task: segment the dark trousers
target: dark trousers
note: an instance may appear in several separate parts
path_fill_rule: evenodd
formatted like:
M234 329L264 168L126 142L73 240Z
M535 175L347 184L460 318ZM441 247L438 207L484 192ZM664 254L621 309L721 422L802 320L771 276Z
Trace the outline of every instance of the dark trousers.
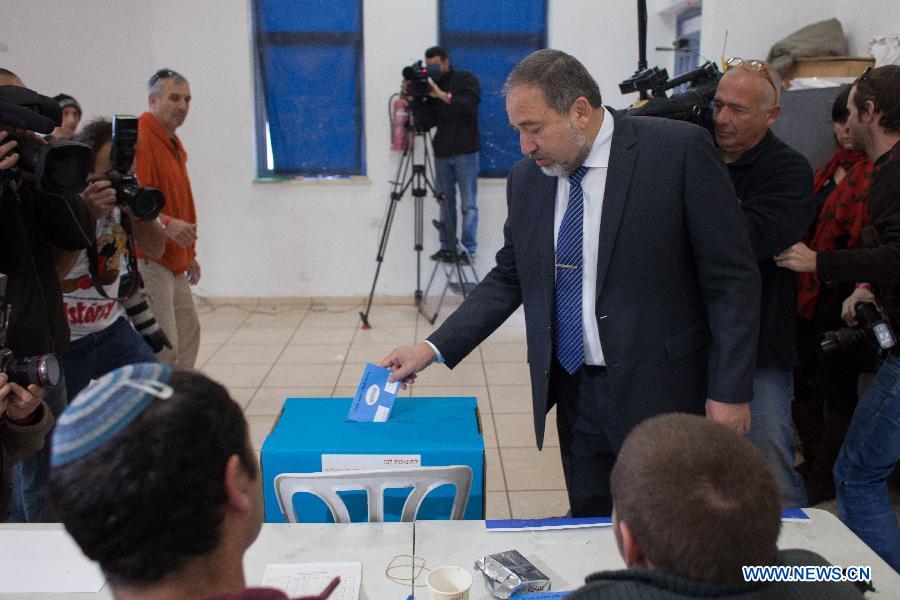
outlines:
M612 502L609 477L616 459L616 450L610 442L604 426L612 414L612 395L605 367L583 365L575 374L569 375L554 361L550 379L550 397L557 405L557 426L559 437L562 463L571 510L572 517L611 516Z

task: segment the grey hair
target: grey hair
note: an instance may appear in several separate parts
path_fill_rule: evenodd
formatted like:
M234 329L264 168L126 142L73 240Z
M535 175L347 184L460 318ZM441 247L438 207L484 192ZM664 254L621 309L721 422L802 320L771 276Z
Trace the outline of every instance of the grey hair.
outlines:
M153 81L152 85L148 85L148 95L158 96L162 90L165 84L165 82L170 80L177 85L186 84L189 82L183 76L176 72L171 71L171 74L155 78L155 80L151 79Z
M534 52L521 61L510 73L501 91L505 97L512 88L520 86L536 87L541 91L544 101L559 114L566 114L579 97L584 96L593 108L602 107L602 97L597 83L583 65L574 57L561 51L552 49L543 49Z

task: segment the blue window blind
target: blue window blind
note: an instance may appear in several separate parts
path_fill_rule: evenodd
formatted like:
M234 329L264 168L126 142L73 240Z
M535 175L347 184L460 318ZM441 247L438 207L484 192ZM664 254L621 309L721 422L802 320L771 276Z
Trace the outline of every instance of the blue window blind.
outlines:
M258 173L262 176L347 176L365 174L362 75L362 0L254 0L254 24L256 40Z
M509 73L516 64L533 51L546 47L546 0L439 0L439 43L447 52L453 67L474 73L480 80L482 95L479 111L479 125L482 149L480 155L481 177L505 177L511 167L522 157L517 137L510 127L501 90Z

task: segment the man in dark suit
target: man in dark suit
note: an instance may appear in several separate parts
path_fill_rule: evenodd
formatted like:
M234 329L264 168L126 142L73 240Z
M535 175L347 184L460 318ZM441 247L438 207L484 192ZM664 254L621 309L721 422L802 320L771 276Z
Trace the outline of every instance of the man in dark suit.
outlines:
M394 349L381 363L393 370L393 378L409 384L418 372L436 360L453 367L524 303L537 444L542 446L546 413L556 404L562 461L573 516L610 515L609 475L617 453L629 431L644 419L666 412L704 413L742 433L749 429L749 406L759 315L759 275L734 189L709 135L702 128L663 119L630 118L603 107L597 84L579 61L563 52L547 49L531 54L512 71L505 86L507 111L526 158L512 169L507 183L508 217L496 266L443 325L422 344Z

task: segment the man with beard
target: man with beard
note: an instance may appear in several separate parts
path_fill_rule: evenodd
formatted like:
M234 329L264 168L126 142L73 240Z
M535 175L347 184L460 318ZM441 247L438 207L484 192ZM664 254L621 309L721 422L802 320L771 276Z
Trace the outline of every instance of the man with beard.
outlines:
M526 157L511 170L507 186L508 216L496 266L445 323L422 344L397 348L381 361L395 380L411 383L416 373L436 361L454 367L505 320L520 304L524 304L536 439L542 446L547 412L556 404L562 462L573 517L611 514L609 474L628 431L647 418L666 412L702 413L742 433L749 428L749 407L759 314L759 275L734 189L708 133L694 125L662 119L629 118L603 106L596 82L576 58L550 48L531 54L512 71L505 85L507 113Z
M854 82L848 101L849 116L847 123L854 149L864 151L874 164L869 191L869 210L872 226L863 233L864 244L856 248L815 252L800 242L775 258L779 266L800 272L814 272L821 281L858 282L856 290L843 302L842 316L849 326L861 326L857 321L857 302L879 303L896 336L900 329L900 65L886 65L866 72ZM838 515L849 528L896 570L900 570L900 528L889 493L888 482L900 456L900 345L895 343L886 355L874 378L860 398L833 471L836 486Z

